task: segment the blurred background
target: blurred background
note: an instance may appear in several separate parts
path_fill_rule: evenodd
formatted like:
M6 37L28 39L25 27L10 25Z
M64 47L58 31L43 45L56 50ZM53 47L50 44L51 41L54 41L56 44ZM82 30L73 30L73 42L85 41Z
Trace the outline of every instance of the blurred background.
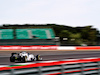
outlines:
M99 46L100 44L100 35L99 31L95 28L94 28L91 26L75 27L68 26L64 25L50 24L22 24L24 25L16 24L11 25L9 24L5 24L1 26L0 27L0 45L53 45L70 46Z
M11 0L7 1L8 0L4 0L0 1L0 41L0 45L52 45L71 46L99 46L100 44L100 32L99 34L100 28L100 20L99 22L100 16L100 0L59 0L36 0L13 0L15 1Z

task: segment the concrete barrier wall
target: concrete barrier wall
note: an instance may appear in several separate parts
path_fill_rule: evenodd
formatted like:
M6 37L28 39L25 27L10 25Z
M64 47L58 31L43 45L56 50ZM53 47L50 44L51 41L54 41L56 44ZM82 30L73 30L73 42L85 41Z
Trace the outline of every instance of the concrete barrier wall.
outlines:
M100 46L61 46L53 45L49 45L47 46L0 46L0 50L100 50Z
M57 50L58 46L54 45L51 45L47 46L0 46L0 50Z
M28 74L33 75L59 75L57 74L62 75L67 75L65 74L70 75L99 75L100 73L100 58L86 58L82 59L71 59L67 60L66 58L66 60L50 61L43 61L36 63L24 63L21 65L22 64L17 64L10 66L1 66L0 69L0 75L30 75Z

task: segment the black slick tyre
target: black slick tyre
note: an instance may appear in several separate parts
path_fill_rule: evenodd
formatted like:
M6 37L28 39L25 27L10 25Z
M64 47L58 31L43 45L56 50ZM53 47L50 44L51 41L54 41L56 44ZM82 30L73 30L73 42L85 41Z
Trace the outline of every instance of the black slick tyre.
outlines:
M40 59L40 55L37 55L36 57L36 61L39 61Z
M15 62L15 57L13 56L10 57L10 62Z
M28 62L26 60L26 56L23 56L22 60L24 61L22 62Z

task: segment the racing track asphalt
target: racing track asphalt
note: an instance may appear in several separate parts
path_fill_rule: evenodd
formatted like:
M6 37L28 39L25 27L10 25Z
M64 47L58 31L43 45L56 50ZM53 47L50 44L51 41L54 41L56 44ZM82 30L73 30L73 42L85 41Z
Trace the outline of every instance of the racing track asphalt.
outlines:
M42 57L44 61L55 60L69 59L75 59L88 58L100 57L100 51L26 51L35 55L37 55L38 54L42 56L40 57ZM19 62L13 63L9 61L9 58L12 52L16 52L14 51L0 51L0 65L13 65L17 63L21 63ZM35 62L36 64L36 61L32 61ZM19 52L21 51L16 51Z

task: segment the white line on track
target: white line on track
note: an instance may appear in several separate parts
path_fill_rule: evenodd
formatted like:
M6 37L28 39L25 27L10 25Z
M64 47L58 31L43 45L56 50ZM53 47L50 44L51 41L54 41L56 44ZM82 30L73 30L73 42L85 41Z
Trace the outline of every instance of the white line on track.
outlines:
M8 67L10 65L0 65L0 67Z
M16 64L13 65L25 65L34 64L36 63L20 63Z
M63 59L63 60L55 60L53 61L53 60L50 60L50 61L40 61L40 62L38 62L38 63L50 63L50 62L57 62L57 61L71 61L71 60L80 60L80 59ZM35 64L35 63L18 63L18 64L14 64L14 65L29 65L29 64ZM94 59L99 57L95 57L95 58L81 58L81 59ZM36 62L37 63L37 62Z

